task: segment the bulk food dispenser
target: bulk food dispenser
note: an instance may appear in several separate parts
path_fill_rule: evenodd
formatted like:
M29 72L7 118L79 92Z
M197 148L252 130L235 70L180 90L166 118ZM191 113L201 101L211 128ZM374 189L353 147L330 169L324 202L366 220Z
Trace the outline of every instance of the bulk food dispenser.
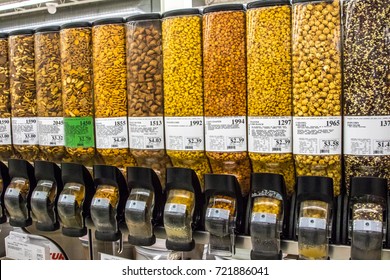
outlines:
M297 178L297 190L295 210L295 233L298 238L298 242L299 258L313 260L328 259L328 245L331 234L332 227L331 224L334 210L333 207L333 182L331 178L318 176L302 176Z
M96 229L95 234L95 239L102 241L116 241L121 239L121 232L119 229L119 225L124 219L124 209L128 195L128 191L125 178L119 169L113 166L103 165L96 165L93 167L94 175L94 182L96 189L90 208L92 220Z
M251 176L251 192L247 209L247 227L246 231L251 235L252 244L251 259L261 260L274 259L272 260L282 259L282 252L280 249L280 239L285 225L284 218L287 203L286 188L285 182L283 176L279 174L265 173L253 173Z
M9 224L14 227L26 227L32 224L31 214L30 199L33 191L36 185L33 166L25 160L15 159L9 159L8 164L11 181L4 194L4 204L6 208L9 219Z
M166 187L167 199L164 210L164 225L167 237L166 244L167 249L175 251L190 251L195 248L195 243L193 239L193 230L200 225L202 205L203 205L200 182L194 170L185 168L167 168L167 180Z
M134 167L127 167L127 181L130 192L125 208L125 216L127 227L129 231L128 242L133 245L140 246L151 246L156 242L156 238L154 234L154 226L162 223L163 206L164 200L161 184L157 175L152 168Z
M350 184L349 204L347 202L345 208L346 219L343 224L345 228L344 233L346 237L348 234L348 240L351 244L351 259L356 260L380 260L381 258L385 228L386 230L387 219L385 214L387 210L388 193L387 188L387 180L375 177L352 177Z
M0 162L0 224L2 224L6 222L7 220L6 213L4 205L4 195L7 187L10 181L9 175L8 168L3 162Z
M61 176L61 171L58 165L52 162L42 161L37 161L34 163L35 169L35 177L37 181L37 185L32 194L30 203L32 211L32 217L35 222L36 228L41 231L54 231L59 229L59 220L57 210L55 206L57 203L59 195L62 191L63 187Z
M63 190L60 194L57 205L57 208L62 228L62 234L71 237L81 237L87 234L87 230L85 223L85 218L89 216L90 212L89 209L94 192L94 186L92 177L88 170L82 165L74 163L63 163L61 167L62 171L62 179L64 186Z
M226 257L235 254L235 234L241 232L243 221L242 217L243 211L243 201L239 184L236 177L233 175L207 174L205 176L205 195L206 199L205 222L205 230L210 233L210 239L208 248L209 254Z

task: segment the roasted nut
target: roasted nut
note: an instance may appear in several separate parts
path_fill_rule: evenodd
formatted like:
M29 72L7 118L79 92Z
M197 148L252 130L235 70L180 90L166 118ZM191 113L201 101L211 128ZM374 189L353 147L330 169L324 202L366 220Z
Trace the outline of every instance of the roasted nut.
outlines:
M38 117L63 117L61 78L60 43L60 36L58 31L51 32L39 33L35 34L35 66L36 80ZM44 146L40 145L40 149L45 159L56 162L61 162L65 155L66 151L64 146Z
M97 25L92 28L93 48L94 91L94 96L95 118L122 117L127 117L126 65L125 42L125 28L123 24L109 24L105 25ZM135 161L128 148L110 148L105 149L97 147L97 152L102 158L104 163L108 165L113 165L122 168L135 165ZM128 129L127 124L125 129ZM97 127L96 134L98 134Z
M201 17L198 15L186 15L184 16L170 17L164 18L162 23L163 49L164 81L164 111L166 117L203 116L204 105L203 102L203 81L202 54ZM197 174L203 189L204 183L204 174L211 172L208 160L204 151L172 150L167 150L167 153L171 159L174 166L193 169Z
M248 87L248 116L260 116L264 117L285 116L292 116L292 104L291 65L291 9L289 5L284 6L264 7L248 9L247 14L247 61L248 75L247 79ZM294 164L292 154L270 154L250 152L249 154L254 172L260 172L277 173L283 175L286 183L288 194L294 192L295 178Z
M163 105L162 46L161 26L161 22L158 18L157 20L151 20L129 21L126 25L126 43L127 65L127 82L128 104L128 117L163 117L164 110ZM134 156L138 165L151 168L157 173L163 186L165 186L166 168L171 166L170 160L164 150L133 149L130 146L132 155Z
M340 23L339 0L333 0L332 2L308 3L299 3L293 5L293 66L293 98L294 116L303 117L332 116L341 116L341 68L340 39ZM319 175L333 178L335 197L340 193L341 175L341 156L337 155L327 156L317 156L295 155L297 175Z
M256 198L255 198L252 210L252 213L264 213L275 214L279 220L281 218L282 210L282 201L278 199L269 197L258 197Z
M62 87L64 115L65 128L66 124L68 118L85 117L94 117L93 108L92 77L92 36L91 28L87 27L81 27L79 28L65 28L60 31L61 55L61 65ZM95 153L95 147L65 147L74 162L91 163ZM68 137L65 130L65 139ZM90 139L94 135L88 135ZM92 121L90 125L94 126Z
M382 205L375 203L355 203L352 208L352 219L355 220L371 220L376 221L383 222L383 214L384 210L382 206Z
M37 113L36 88L35 81L34 52L34 36L29 34L13 35L9 37L10 84L12 117L28 117L37 118ZM39 157L39 145L14 145L15 150L26 160L33 161Z
M222 195L216 195L212 197L209 202L208 208L214 208L219 209L228 210L229 212L230 217L234 216L236 212L236 201L232 198L228 196Z
M0 118L10 118L11 116L10 89L9 80L9 72L8 49L8 38L4 36L4 38L0 37ZM0 145L0 160L6 160L12 156L13 152L12 145Z
M390 115L390 99L389 88L390 70L388 66L390 63L390 58L388 50L388 26L388 2L376 1L361 0L357 1L344 1L343 12L345 16L344 29L343 63L344 73L344 116L386 116ZM345 184L348 191L351 177L362 176L372 176L386 178L390 190L390 156L382 156L344 155L345 175Z
M246 61L245 38L245 13L242 11L223 11L206 13L203 17L204 82L205 117L242 116L246 116ZM207 151L213 173L232 174L236 176L240 184L243 195L249 193L249 180L251 168L247 152L211 152Z

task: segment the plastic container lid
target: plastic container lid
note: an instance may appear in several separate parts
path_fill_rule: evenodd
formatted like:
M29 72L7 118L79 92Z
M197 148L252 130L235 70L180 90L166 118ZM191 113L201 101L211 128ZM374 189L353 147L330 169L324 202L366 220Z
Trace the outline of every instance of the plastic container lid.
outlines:
M235 176L234 175L216 174L206 174L205 177L205 193L225 194L229 194L233 197L235 198L241 194L241 192L239 189L238 182Z
M203 14L214 12L229 11L244 11L244 6L241 4L224 4L220 5L216 5L207 7L203 10Z
M312 176L298 176L297 179L297 201L314 200L325 201L323 202L331 203L333 199L333 181L330 177Z
M7 33L0 33L0 39L4 39L8 38L9 34Z
M105 18L107 19L102 19L94 21L92 24L92 26L104 25L115 24L120 24L124 23L124 19L122 18Z
M161 14L157 13L146 13L144 14L140 14L131 16L125 19L126 22L136 21L149 20L156 20L161 19Z
M180 9L168 11L164 13L163 14L162 16L163 18L177 16L195 15L200 15L201 13L199 9L195 8L188 8L186 9Z
M279 174L267 173L252 173L251 176L251 187L252 193L267 191L273 191L281 195L284 200L286 194L286 190L284 178L283 176Z
M46 27L41 27L36 29L35 32L36 33L51 32L58 32L60 30L60 26L44 26Z
M61 26L61 30L65 29L78 28L87 28L92 26L93 25L89 22L71 22L73 23L68 23Z
M383 178L373 177L352 177L351 180L350 197L356 197L366 195L373 195L381 197L385 199L387 198L387 180Z
M34 34L34 30L32 29L22 29L20 30L16 30L9 33L9 36L22 35L32 35Z
M290 1L288 0L259 0L257 1L251 2L246 5L247 9L251 9L256 8L273 6L288 5L290 5Z

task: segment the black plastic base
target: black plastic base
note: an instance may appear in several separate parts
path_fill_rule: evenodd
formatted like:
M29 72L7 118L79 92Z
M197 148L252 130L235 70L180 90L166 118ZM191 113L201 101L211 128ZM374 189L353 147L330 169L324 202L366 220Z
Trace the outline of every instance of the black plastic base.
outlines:
M187 243L174 242L172 241L166 240L166 247L168 250L179 251L183 251L188 252L193 250L195 246L195 242L193 239L191 242Z
M59 223L49 224L36 223L36 226L37 230L47 232L55 231L59 229Z
M139 246L150 246L156 243L156 238L154 235L148 238L147 237L143 238L134 237L129 235L128 236L128 243L132 245Z
M277 254L265 253L254 251L252 250L250 254L251 260L282 260L282 251L281 251Z
M0 224L2 224L6 222L7 221L7 217L4 215L0 217Z
M9 224L13 227L27 227L31 225L32 225L32 220L33 219L29 218L26 220L20 221L22 220L15 220L11 218L9 220Z
M86 235L87 233L87 228L78 229L74 228L68 228L62 227L62 234L66 236L73 237L82 237Z
M104 232L96 231L95 234L95 238L100 241L112 241L110 242L118 241L121 237L121 233L120 231L116 232Z

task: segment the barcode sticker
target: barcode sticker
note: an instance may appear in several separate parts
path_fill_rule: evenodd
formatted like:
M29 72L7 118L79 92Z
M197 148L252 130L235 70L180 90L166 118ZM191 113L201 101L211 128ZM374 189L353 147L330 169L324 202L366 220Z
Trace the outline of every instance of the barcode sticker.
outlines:
M382 222L378 221L368 220L354 220L353 223L353 231L361 231L378 232L382 232Z
M39 200L46 200L48 196L48 192L40 191L34 191L32 197L32 199Z
M256 213L252 213L251 222L258 223L266 223L275 224L276 222L276 214L267 213L255 212Z
M75 197L74 195L66 194L61 194L59 198L59 203L70 204L74 203L75 201Z
M109 199L107 198L93 198L91 205L92 206L104 207L108 207L110 203L109 204Z
M7 197L15 197L19 196L20 192L20 190L15 188L7 188L5 195Z
M225 220L229 219L230 211L228 210L217 208L208 208L206 212L206 218L214 218L225 219Z
M171 203L167 203L165 206L164 210L165 212L182 213L184 214L186 210L186 205L182 204Z
M305 228L322 229L322 230L326 229L326 219L316 218L305 217L301 217L299 221L299 227L301 228Z
M126 204L126 209L130 209L135 210L144 211L146 207L146 202L144 201L132 200L128 200Z

